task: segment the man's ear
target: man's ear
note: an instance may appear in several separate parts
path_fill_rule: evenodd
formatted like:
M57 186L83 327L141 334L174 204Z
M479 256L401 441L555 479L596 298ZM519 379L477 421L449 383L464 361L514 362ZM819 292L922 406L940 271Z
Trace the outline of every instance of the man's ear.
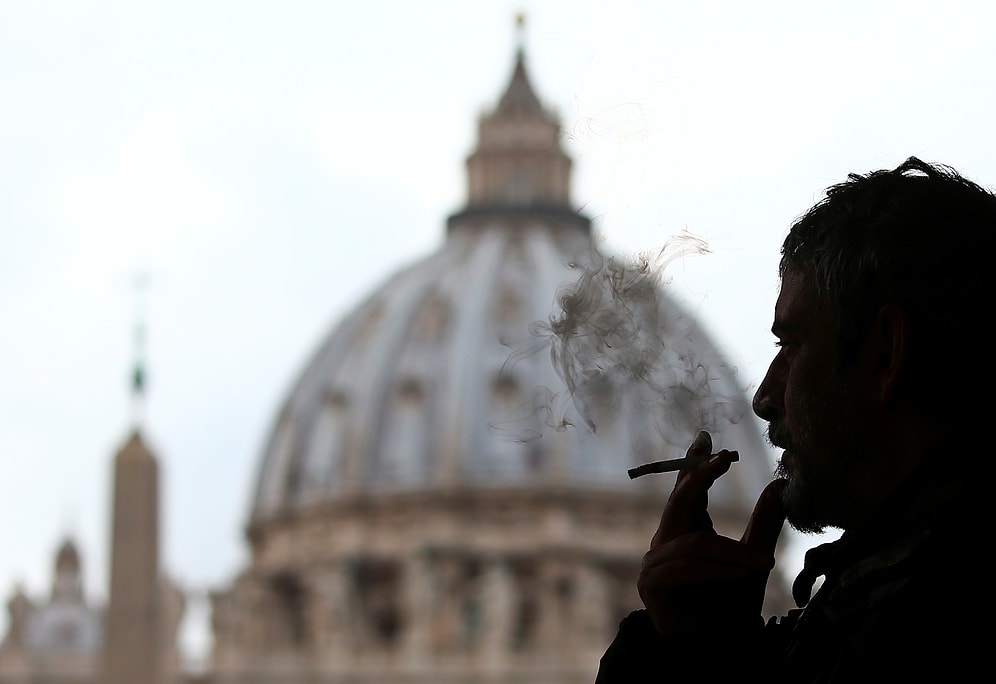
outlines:
M908 315L902 308L892 303L881 306L869 332L866 358L869 365L871 398L883 404L895 400L907 368L910 345L910 327Z

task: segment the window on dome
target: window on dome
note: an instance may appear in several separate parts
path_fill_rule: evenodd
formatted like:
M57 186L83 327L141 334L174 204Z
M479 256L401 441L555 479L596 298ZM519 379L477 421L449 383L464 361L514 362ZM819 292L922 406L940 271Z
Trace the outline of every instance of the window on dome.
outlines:
M334 487L341 470L348 420L349 405L346 396L341 392L334 392L323 401L298 477L298 490L303 499L320 497Z
M413 378L400 383L392 398L388 413L387 423L374 475L378 480L388 483L405 484L425 481L427 473L425 430L426 406L421 385Z
M508 284L502 287L499 295L496 299L494 317L495 321L499 324L499 328L503 329L509 325L517 322L519 318L519 313L521 309L521 298L516 290Z
M450 315L450 306L446 298L438 293L432 293L422 304L416 319L413 338L420 342L434 342L443 338L449 323Z
M524 411L525 404L519 383L514 377L507 375L499 375L492 385L490 396L491 435L488 447L488 458L478 468L488 474L515 476L522 476L528 473L527 462L530 452L524 436L533 419L531 415L526 415Z
M635 435L641 432L629 423L632 413L625 393L607 399L601 397L607 405L597 405L593 402L593 412L601 418L596 422L597 430L591 439L584 440L582 447L573 455L576 460L571 469L573 475L588 479L616 479L634 464L632 453L635 446Z

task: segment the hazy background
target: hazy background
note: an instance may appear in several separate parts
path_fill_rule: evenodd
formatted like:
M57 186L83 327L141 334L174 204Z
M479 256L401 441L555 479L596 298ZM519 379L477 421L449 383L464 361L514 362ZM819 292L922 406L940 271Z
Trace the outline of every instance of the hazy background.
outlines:
M487 1L59 2L0 1L0 512L0 597L7 598L18 581L36 598L48 594L55 549L67 534L81 546L88 597L105 600L111 459L125 438L132 418L128 385L137 317L146 320L148 372L147 433L164 466L164 567L182 585L197 592L226 584L246 560L242 532L259 453L275 412L308 356L341 316L395 271L439 247L447 215L461 208L465 195L464 159L476 140L476 116L496 103L510 76L516 42L515 13L525 11L527 65L540 98L562 116L565 146L575 162L573 197L613 253L653 250L684 229L709 242L713 252L671 266L669 292L699 313L749 385L758 383L774 350L768 329L776 291L778 246L790 222L848 173L895 166L910 155L948 163L986 185L996 184L993 123L996 7L989 2L839 1L835 2ZM150 281L142 298L132 286L141 273Z

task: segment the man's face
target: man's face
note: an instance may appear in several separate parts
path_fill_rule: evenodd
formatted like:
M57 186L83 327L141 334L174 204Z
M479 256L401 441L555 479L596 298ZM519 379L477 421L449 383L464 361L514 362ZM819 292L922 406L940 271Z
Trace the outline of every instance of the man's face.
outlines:
M784 494L788 522L802 532L822 532L827 527L844 527L849 519L853 477L865 455L867 421L851 388L850 372L836 367L836 327L825 308L818 302L810 271L787 271L776 304L772 331L778 339L779 349L754 397L753 407L758 416L769 422L768 437L773 446L785 449L775 474L789 481Z

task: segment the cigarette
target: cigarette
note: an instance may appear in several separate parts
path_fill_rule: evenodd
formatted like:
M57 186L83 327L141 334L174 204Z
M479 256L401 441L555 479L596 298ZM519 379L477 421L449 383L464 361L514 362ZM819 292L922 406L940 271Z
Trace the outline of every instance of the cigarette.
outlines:
M698 456L688 456L680 458L653 462L637 466L627 471L630 479L634 479L649 474L663 473L694 468L702 463L706 457Z

